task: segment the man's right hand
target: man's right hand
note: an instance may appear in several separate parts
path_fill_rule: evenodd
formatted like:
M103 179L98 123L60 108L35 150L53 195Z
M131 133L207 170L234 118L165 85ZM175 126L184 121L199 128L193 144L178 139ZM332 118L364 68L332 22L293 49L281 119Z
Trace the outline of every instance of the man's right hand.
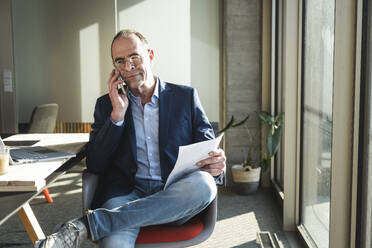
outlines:
M120 73L114 70L110 73L110 76L108 82L109 95L113 109L110 116L112 120L116 123L123 120L128 107L129 103L127 96L127 93L125 89L123 89L123 94L119 94L118 89L117 91L118 85L123 83L123 80L119 79Z

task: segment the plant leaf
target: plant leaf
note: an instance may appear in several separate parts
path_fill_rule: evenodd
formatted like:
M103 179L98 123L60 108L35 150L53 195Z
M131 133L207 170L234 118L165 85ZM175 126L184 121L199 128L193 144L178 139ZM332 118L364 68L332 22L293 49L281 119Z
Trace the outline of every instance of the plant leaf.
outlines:
M234 122L234 116L232 116L230 120L226 126L218 132L218 134L222 134L221 133L226 131L227 130L231 127L232 127L232 126Z
M275 155L278 149L281 137L282 131L282 126L280 126L276 129L274 129L274 132L268 132L267 141L267 150L268 148L269 156L271 157Z
M282 119L283 119L284 112L280 112L282 113L277 114L274 119L275 123L276 122L282 123Z
M232 127L236 127L241 125L245 123L249 118L249 115L247 115L244 119L237 123L232 125Z
M267 116L268 113L267 112L263 112L263 110L260 114L259 112L256 111L256 113L261 120L265 122L267 122L266 118L265 118L261 113L265 113Z
M266 146L267 144L267 149L270 155L274 154L273 153L273 135L271 131L272 130L270 130L267 135L266 144L267 142Z

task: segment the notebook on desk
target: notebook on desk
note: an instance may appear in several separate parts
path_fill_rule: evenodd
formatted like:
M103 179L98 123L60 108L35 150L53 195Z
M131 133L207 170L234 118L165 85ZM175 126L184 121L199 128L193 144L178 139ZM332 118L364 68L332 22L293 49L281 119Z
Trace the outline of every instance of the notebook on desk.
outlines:
M10 163L13 164L38 162L69 158L75 157L77 155L69 153L58 151L50 148L39 146L28 146L30 147L26 147L16 148L10 149ZM0 136L0 147L4 147L5 145Z

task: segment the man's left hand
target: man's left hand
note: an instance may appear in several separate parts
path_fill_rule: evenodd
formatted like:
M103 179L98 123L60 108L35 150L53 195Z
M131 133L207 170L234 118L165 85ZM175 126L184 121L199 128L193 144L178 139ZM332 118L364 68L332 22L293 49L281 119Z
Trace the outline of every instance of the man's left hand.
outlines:
M217 176L221 174L223 172L226 165L226 157L224 151L221 149L216 149L218 150L211 151L209 154L210 157L200 161L196 164L202 169L200 170L208 172L213 176Z

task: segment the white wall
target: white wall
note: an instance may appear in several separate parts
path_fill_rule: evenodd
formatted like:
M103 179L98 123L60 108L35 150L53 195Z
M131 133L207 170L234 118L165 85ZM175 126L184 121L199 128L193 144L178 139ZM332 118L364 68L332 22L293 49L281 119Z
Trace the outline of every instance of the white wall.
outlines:
M191 0L191 82L191 86L197 88L204 108L210 121L219 122L219 93L220 71L223 68L220 68L220 56L219 21L219 0Z
M17 99L20 122L28 122L33 108L36 105L49 102L56 102L60 105L59 120L68 121L78 121L89 122L93 120L94 105L96 98L106 92L106 78L112 67L110 55L110 48L111 40L115 32L114 23L114 1L86 0L75 1L71 0L58 1L42 0L13 0L14 37L15 55L15 74L18 92Z
M210 121L219 121L219 82L220 78L219 67L219 49L220 45L219 38L219 15L218 0L149 0L145 1L137 0L132 1L122 0L117 0L118 29L125 29L131 28L139 31L145 35L155 52L155 57L154 72L164 81L187 85L197 88L201 101Z
M190 34L190 4L189 0L162 0L134 1L118 0L117 8L118 14L118 25L119 29L134 29L142 33L148 40L155 53L154 73L160 77L164 81L174 82L186 85L190 85L190 67L191 47L190 43L191 39Z
M34 105L50 102L57 102L60 106L59 121L78 121L89 122L93 121L94 104L97 97L107 92L106 80L112 67L110 52L111 39L115 33L115 1L85 0L76 1L72 0L12 0L14 25L15 69L15 79L17 83L17 100L20 122L28 122ZM219 53L218 0L118 0L118 23L120 28L135 28L146 36L155 51L154 71L162 80L192 86L198 89L200 98L208 116L211 121L218 121L219 98Z

